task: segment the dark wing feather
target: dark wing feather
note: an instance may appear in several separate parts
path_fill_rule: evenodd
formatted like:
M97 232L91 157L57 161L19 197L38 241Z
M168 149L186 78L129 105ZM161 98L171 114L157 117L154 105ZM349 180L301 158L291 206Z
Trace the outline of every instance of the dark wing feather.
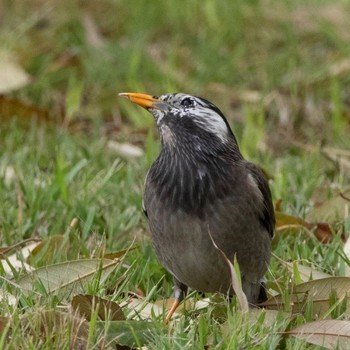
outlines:
M262 170L253 164L248 162L248 167L258 186L258 187L262 194L263 198L263 212L261 217L261 221L269 233L272 238L274 234L275 222L275 216L272 198L269 186L266 178Z

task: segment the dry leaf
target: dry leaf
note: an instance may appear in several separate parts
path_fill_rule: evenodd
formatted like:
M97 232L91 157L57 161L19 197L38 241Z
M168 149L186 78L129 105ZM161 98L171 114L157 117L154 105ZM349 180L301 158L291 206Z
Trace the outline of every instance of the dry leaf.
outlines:
M350 189L339 193L331 199L325 201L321 204L313 209L308 215L308 220L312 222L326 221L327 222L337 222L341 221L342 222L345 218L349 216L349 207Z
M33 106L25 103L17 99L7 97L7 96L0 96L0 107L1 113L0 118L11 118L15 115L21 117L19 118L25 119L36 118L41 121L48 121L50 118L50 113L48 110ZM56 116L55 119L59 121L63 119L61 116Z
M300 229L301 227L305 227L305 221L300 218L278 211L275 211L275 215L276 221L275 227L276 231L280 231L293 228L297 228Z
M40 241L42 240L35 238L30 238L16 243L10 246L0 248L0 259L5 259L5 257L9 255L12 251L20 251L20 249L25 249L22 251L22 255L24 252L24 256L26 255L29 243L30 243L34 242L36 245L40 244Z
M8 305L14 306L17 305L18 302L16 297L13 295L9 293L4 289L6 288L1 288L0 291L0 301L2 301ZM2 313L3 317L5 315L5 311L3 310L2 309ZM0 333L1 335L1 331Z
M319 279L296 285L289 298L289 305L284 305L291 308L293 313L298 313L303 312L308 303L313 303L313 309L312 307L313 314L318 316L327 313L330 307L330 297L336 295L338 301L340 302L346 298L348 300L346 313L350 312L350 297L349 293L350 287L350 278L346 277L328 277L330 278ZM284 299L282 295L277 295L258 305L271 309L278 310L283 307Z
M350 321L334 320L323 320L321 321L317 321L304 324L293 329L285 333L291 335L295 337L316 345L322 346L328 349L342 349L346 350L350 348Z
M32 264L34 259L40 257L40 259L47 264L52 263L52 259L56 257L56 259L58 255L66 256L70 245L69 239L62 235L53 235L55 236L50 236L46 238L35 247L31 252L27 259L28 264Z
M30 77L22 67L16 62L16 58L9 52L0 52L0 94L5 94L21 88L27 85L30 81Z
M326 273L304 265L301 265L298 261L288 262L285 261L279 258L274 255L274 257L278 259L278 261L288 269L291 274L295 273L295 269L299 270L298 271L299 276L302 282L307 282L311 280L314 280L327 278L332 277L331 275Z
M138 246L133 246L127 249L125 249L112 253L105 253L103 256L103 258L110 259L112 260L121 258L123 256L129 252L138 248Z
M124 305L131 311L129 318L133 318L137 315L139 317L144 320L149 319L153 316L159 317L164 314L164 306L166 308L167 302L164 303L164 301L152 303L144 299L140 298L136 299L137 298L133 298ZM179 311L183 308L181 303L179 307L174 314L174 316L179 314Z
M291 314L289 313L278 310L272 310L256 308L253 308L249 310L248 319L251 324L258 322L259 322L259 325L262 325L266 327L273 327L275 324L278 318L283 318L287 322L291 319Z
M4 334L3 333L8 327L11 321L11 318L10 317L0 316L0 334Z
M20 271L19 270L23 269L27 271L32 271L32 267L26 263L25 262L28 257L38 244L37 242L26 245L19 250L18 250L14 253L6 257L4 257L5 252L3 250L2 254L2 258L5 259L2 263L3 268L8 276L13 274L13 269L17 270L18 273ZM23 243L22 241L21 243L14 245L17 246ZM9 248L13 249L14 246L9 247ZM27 244L30 240L26 240Z
M45 289L46 293L54 294L57 293L63 294L70 293L76 294L82 291L84 284L85 284L94 277L95 273L101 269L102 273L101 279L103 280L115 267L119 262L118 260L102 259L80 259L82 260L69 261L62 263L46 266L38 269L20 278L17 282L23 292L27 293L35 290L35 283L39 283L40 287Z
M71 302L73 309L78 311L80 315L84 317L89 321L91 317L92 312L97 308L98 315L101 321L108 320L112 321L125 320L124 314L120 306L116 303L110 300L104 299L100 297L93 295L87 295L79 294L74 296Z
M325 222L314 222L316 223L306 221L298 217L292 216L279 211L275 211L276 223L275 227L276 233L281 232L295 230L295 232L299 232L302 227L308 230L313 232L315 236L320 242L327 243L331 242L333 239L333 232L329 224ZM278 239L280 235L276 234L274 240Z
M136 158L140 157L144 155L144 151L139 147L136 146L129 143L119 143L115 141L109 140L107 144L108 149L113 151L119 156L130 159L132 158Z

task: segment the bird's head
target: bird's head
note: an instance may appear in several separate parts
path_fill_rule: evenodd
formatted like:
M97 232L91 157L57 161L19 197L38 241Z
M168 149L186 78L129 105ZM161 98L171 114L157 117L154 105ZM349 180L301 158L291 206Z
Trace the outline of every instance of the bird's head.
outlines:
M197 97L182 93L175 93L158 96L154 96L137 93L120 93L119 96L127 98L134 103L148 110L154 117L161 135L163 145L177 145L189 139L195 140L199 143L205 142L206 143L211 142L221 144L236 143L235 138L225 117L218 107L203 98Z

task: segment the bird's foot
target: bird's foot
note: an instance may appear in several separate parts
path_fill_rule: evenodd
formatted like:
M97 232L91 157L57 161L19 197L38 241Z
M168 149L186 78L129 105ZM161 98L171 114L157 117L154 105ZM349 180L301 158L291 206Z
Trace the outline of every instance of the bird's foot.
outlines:
M174 278L174 299L175 299L167 315L165 320L165 324L168 324L173 315L183 299L184 299L187 293L187 291L188 287Z

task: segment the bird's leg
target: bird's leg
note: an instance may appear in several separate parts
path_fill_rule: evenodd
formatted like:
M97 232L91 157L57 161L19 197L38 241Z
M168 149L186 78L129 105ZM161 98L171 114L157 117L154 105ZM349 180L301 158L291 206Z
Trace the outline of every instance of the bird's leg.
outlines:
M188 287L174 278L174 297L175 299L166 317L165 322L167 325L177 308L185 297L187 293Z

